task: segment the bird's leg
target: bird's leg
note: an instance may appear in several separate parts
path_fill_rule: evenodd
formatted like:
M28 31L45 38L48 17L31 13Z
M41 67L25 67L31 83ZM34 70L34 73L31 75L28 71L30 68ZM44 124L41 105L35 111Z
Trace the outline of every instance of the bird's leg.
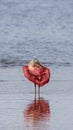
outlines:
M35 103L36 101L36 84L34 82L35 92Z
M38 97L40 100L40 84L38 87Z
M36 108L36 84L34 82L35 92L35 100L34 107L34 111Z
M38 86L38 96L40 102L40 83ZM39 78L39 83L41 80L41 76L37 77Z
M35 93L35 103L36 101L36 85L35 81L36 77L33 75L34 81Z

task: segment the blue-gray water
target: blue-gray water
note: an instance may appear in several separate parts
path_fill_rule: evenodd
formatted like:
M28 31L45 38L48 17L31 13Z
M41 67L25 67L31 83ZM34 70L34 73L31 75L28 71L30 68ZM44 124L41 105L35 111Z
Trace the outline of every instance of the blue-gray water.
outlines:
M27 63L33 56L38 57L41 61L42 62L47 65L52 64L65 66L66 65L73 65L73 0L36 0L38 1L32 0L0 0L0 66L6 67L13 66L20 66Z

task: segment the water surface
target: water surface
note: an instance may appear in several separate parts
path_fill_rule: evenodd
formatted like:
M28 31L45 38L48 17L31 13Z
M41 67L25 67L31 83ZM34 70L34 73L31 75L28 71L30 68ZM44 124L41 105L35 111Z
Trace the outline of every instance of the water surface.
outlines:
M12 68L1 68L0 71L0 115L0 126L1 130L13 130L11 129L18 130L22 129L29 130L38 130L36 129L45 130L57 130L61 128L61 130L68 130L70 127L70 130L72 130L73 128L73 77L73 69L68 67L63 67L65 68L59 67L58 69L52 67L51 70L51 78L50 82L43 87L41 89L40 101L39 102L38 95L37 93L36 97L36 101L35 103L34 85L25 78L24 77L22 69L22 67L14 67ZM38 87L37 90L38 92Z
M1 0L0 3L0 65L1 67L16 66L20 66L27 63L33 56L38 57L41 61L42 62L47 65L51 64L55 64L57 65L59 64L64 66L65 65L72 65L73 63L73 16L73 1L71 0L49 0L43 1L45 0L39 0L35 1L31 0L20 0Z

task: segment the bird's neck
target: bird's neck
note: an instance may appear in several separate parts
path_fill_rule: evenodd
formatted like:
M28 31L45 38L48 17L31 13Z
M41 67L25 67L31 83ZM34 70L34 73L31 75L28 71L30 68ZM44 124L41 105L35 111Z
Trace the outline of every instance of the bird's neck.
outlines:
M34 67L30 62L28 65L29 70L33 70L33 66Z

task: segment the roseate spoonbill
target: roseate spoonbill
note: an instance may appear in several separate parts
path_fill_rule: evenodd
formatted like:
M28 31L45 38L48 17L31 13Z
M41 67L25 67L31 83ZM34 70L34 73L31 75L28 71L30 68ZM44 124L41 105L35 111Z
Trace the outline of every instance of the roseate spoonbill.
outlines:
M40 87L44 86L45 84L49 82L50 76L50 72L49 68L46 67L41 64L37 58L35 58L31 60L27 66L23 66L23 69L25 77L27 78L34 83L35 89L35 96L36 94L36 85L40 86L39 87L38 91L38 95L40 98Z

